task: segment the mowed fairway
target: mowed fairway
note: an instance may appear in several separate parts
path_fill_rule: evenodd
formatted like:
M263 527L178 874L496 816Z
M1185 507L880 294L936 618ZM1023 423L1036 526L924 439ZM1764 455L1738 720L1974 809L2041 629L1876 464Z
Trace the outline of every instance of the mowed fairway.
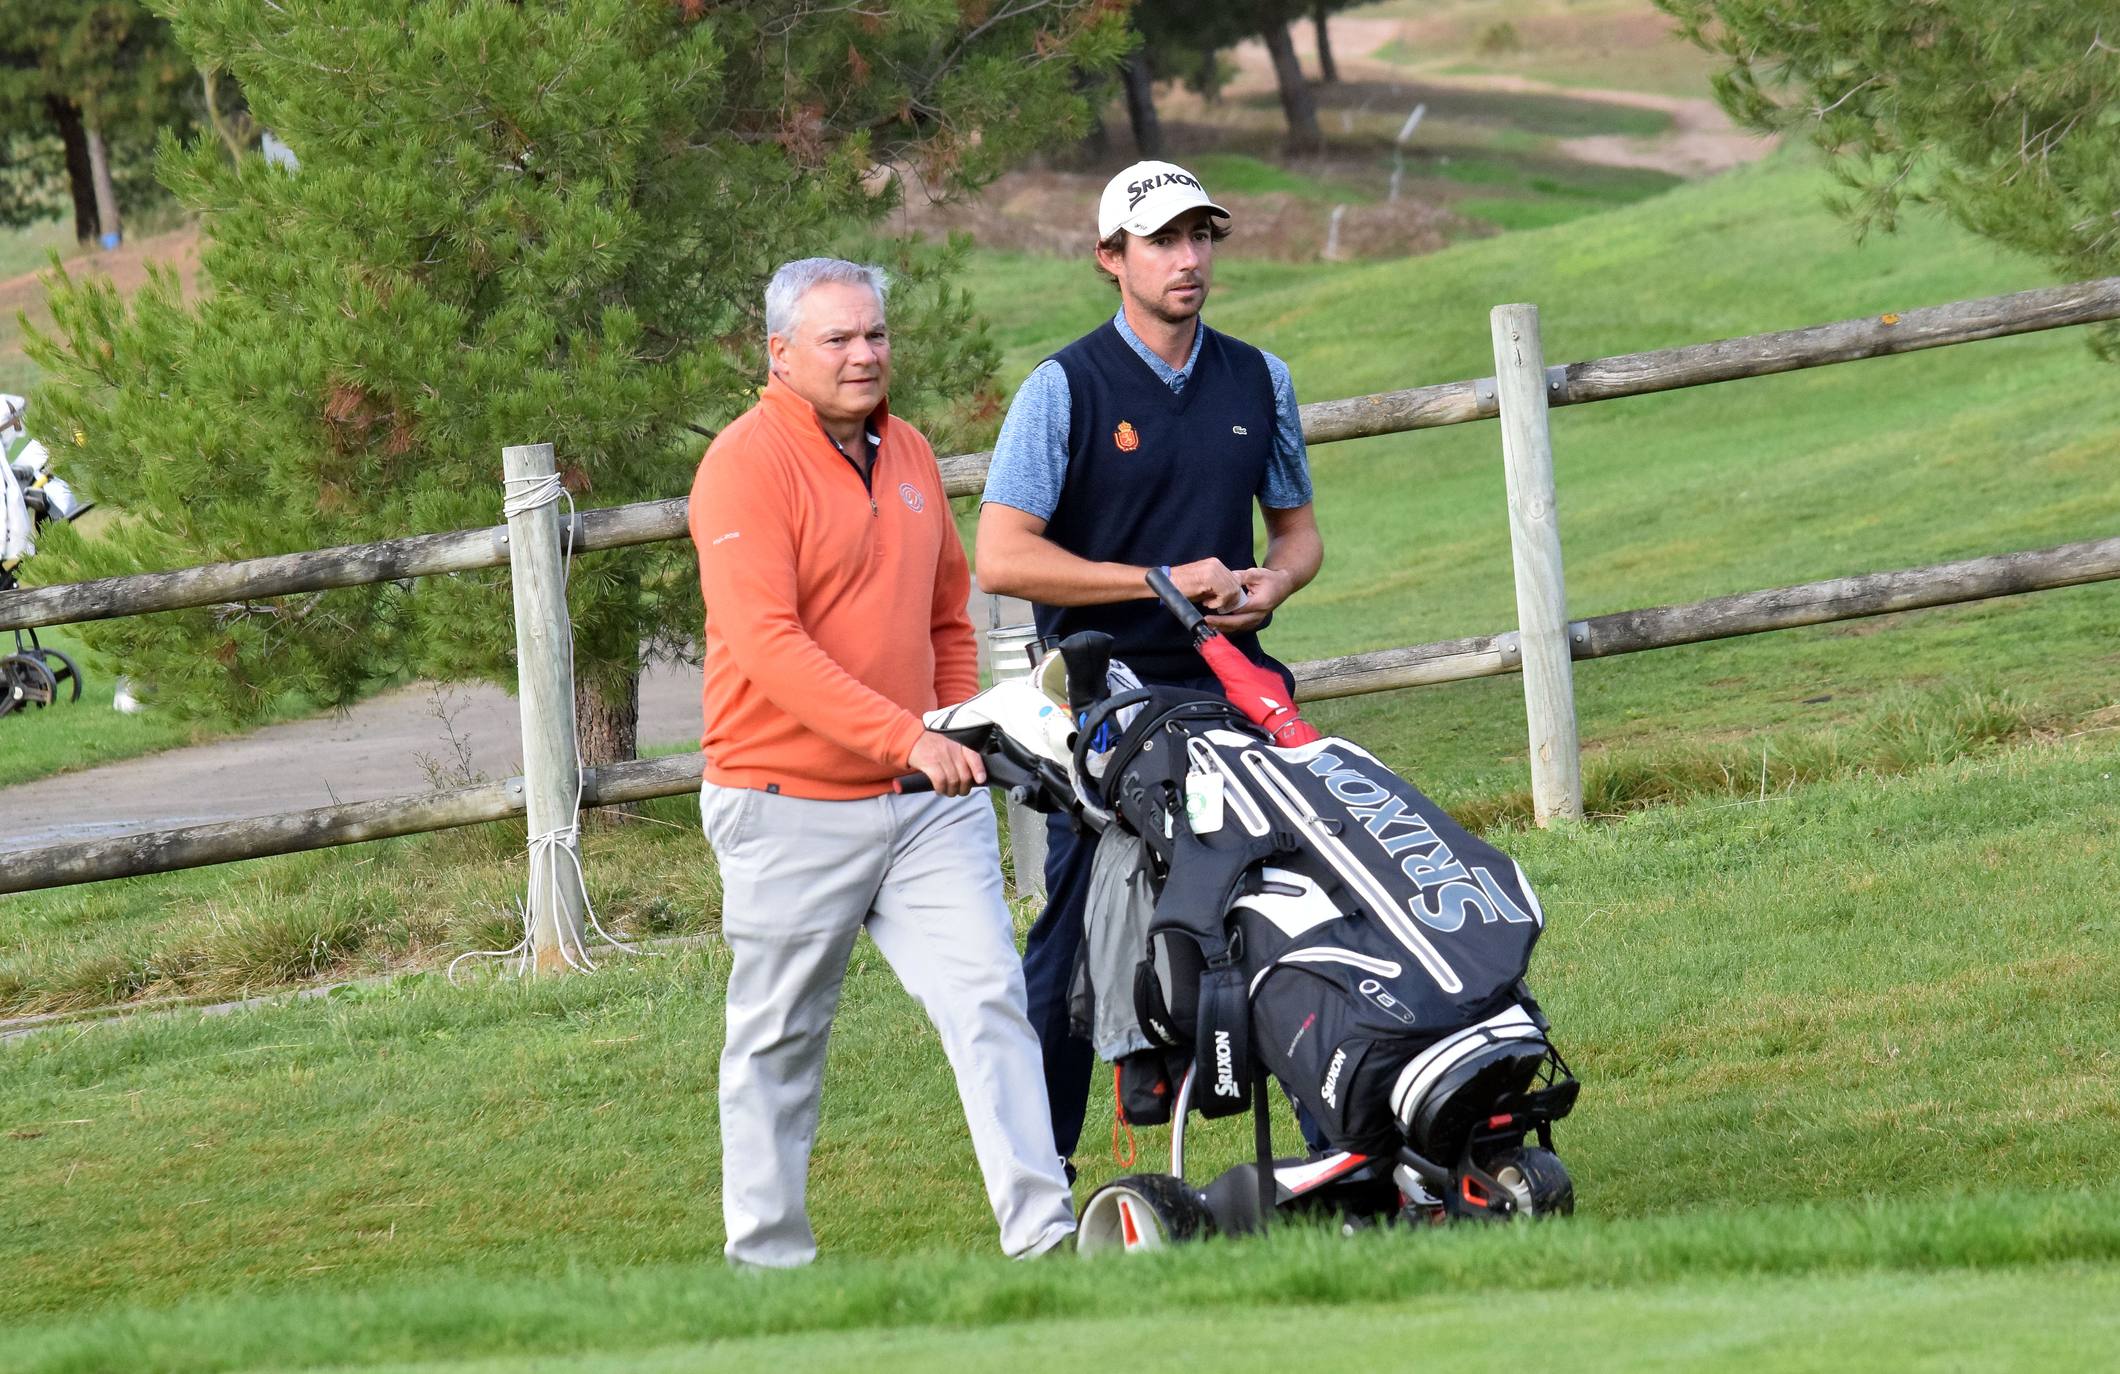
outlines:
M860 945L835 1034L811 1198L827 1261L801 1275L735 1276L721 1270L715 1082L725 955L714 945L533 986L419 976L290 1005L55 1030L0 1046L0 1370L908 1368L1211 1364L1223 1368L2046 1368L2120 1363L2120 956L2112 894L2120 884L2120 650L2111 585L1581 665L1577 685L1598 822L1560 834L1493 826L1539 888L1549 923L1531 979L1586 1090L1558 1140L1577 1182L1579 1216L1553 1225L1341 1237L1300 1230L1136 1262L1002 1264L939 1046L870 945ZM2113 534L2120 399L2078 330L1554 413L1571 614L1581 615ZM1490 374L1487 308L1508 299L1541 304L1553 363L2042 285L2042 273L1931 223L1857 250L1819 205L1823 179L1790 156L1622 211L1402 262L1316 267L1228 262L1210 320L1287 357L1305 400ZM520 870L499 830L0 903L0 989L13 1005L63 1004L108 962L124 990L183 988L182 953L218 932L293 931L303 957L257 962L260 988L491 940ZM1320 448L1313 454L1329 565L1267 638L1289 660L1506 628L1514 620L1496 429L1475 425ZM1324 704L1312 712L1455 804L1504 821L1523 782L1521 688L1512 678ZM679 805L589 875L608 916L629 931L712 930L719 887ZM1112 306L1088 264L982 256L970 283L1018 375ZM1202 1177L1245 1155L1249 1132L1220 1124L1196 1136ZM1082 1189L1114 1175L1108 1106L1092 1108ZM1154 1167L1165 1133L1142 1131L1140 1167Z
M719 960L695 954L552 984L453 991L436 979L221 1018L179 1017L34 1037L0 1051L12 1223L0 1237L1 1309L36 1369L132 1368L131 1350L165 1369L241 1369L656 1347L701 1340L835 1332L789 1345L787 1360L888 1357L899 1342L942 1342L991 1368L1011 1361L1020 1320L1088 1318L1145 1333L1132 1311L1203 1306L1241 1332L1256 1290L1270 1306L1352 1303L1377 1338L1482 1331L1499 1357L1518 1323L1496 1320L1497 1291L1539 1289L1531 1308L1638 1338L1680 1365L1760 1344L1798 1361L1868 1309L1911 1350L1982 1350L1998 1364L2047 1348L2017 1331L2119 1354L2108 1300L2120 1261L2120 1085L2109 1028L2120 1019L2120 973L2108 896L2120 823L2120 740L2105 734L1891 778L1820 783L1766 804L1672 806L1580 834L1509 838L1544 894L1550 925L1533 978L1587 1091L1560 1144L1577 1177L1581 1215L1566 1224L1339 1239L1315 1234L1176 1257L1167 1287L1116 1264L1000 1263L941 1056L922 1019L864 945L835 1037L811 1202L830 1261L809 1275L720 1274L713 1063L719 1040ZM1205 1128L1203 1172L1243 1156L1245 1131ZM894 1329L939 1323L978 1330L910 1337ZM1086 1182L1119 1172L1093 1145Z

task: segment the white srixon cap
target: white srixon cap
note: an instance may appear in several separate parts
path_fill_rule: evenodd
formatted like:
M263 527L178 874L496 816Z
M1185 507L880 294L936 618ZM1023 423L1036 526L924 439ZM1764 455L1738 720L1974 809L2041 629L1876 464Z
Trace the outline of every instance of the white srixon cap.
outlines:
M1098 236L1101 241L1121 229L1141 236L1153 233L1184 212L1201 206L1227 220L1230 212L1211 201L1199 180L1193 174L1169 162L1140 161L1119 172L1107 183L1100 200L1098 215Z

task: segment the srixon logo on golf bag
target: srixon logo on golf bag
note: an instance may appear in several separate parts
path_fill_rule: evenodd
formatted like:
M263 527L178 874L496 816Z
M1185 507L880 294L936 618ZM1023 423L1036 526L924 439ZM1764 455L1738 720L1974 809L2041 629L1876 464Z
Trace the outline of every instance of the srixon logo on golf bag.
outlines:
M1409 807L1407 799L1333 753L1321 752L1306 764L1306 771L1323 781L1325 788L1418 889L1419 899L1408 903L1412 916L1443 934L1458 931L1475 912L1482 922L1534 923L1534 918L1509 897L1502 884L1484 865L1463 863L1427 819Z
M1347 1049L1343 1046L1335 1052L1321 1087L1321 1095L1327 1106L1335 1108L1339 1106L1337 1091L1340 1075L1347 1062Z
M1217 1030L1214 1036L1215 1083L1213 1091L1217 1096L1235 1099L1243 1095L1243 1088L1237 1081L1234 1073L1233 1052L1229 1032Z

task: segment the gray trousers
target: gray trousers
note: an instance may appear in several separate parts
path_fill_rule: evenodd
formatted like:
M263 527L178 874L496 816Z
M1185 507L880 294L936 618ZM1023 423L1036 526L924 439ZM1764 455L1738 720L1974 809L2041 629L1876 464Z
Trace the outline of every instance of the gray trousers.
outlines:
M856 935L864 926L898 977L933 1022L957 1080L972 1143L1007 1255L1021 1257L1050 1249L1074 1229L1071 1195L1052 1145L1039 1045L1026 1017L1024 981L1002 892L995 823L984 791L962 798L888 795L855 801L815 801L705 783L701 792L703 827L717 857L723 884L723 931L733 957L727 992L727 1037L718 1075L726 1251L731 1262L772 1267L800 1266L814 1258L817 1244L804 1207L808 1165L817 1126L828 1035Z

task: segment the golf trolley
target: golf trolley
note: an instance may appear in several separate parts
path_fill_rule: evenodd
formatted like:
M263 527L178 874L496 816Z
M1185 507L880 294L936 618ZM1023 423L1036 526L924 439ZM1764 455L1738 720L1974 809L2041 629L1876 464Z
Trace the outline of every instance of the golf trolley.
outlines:
M79 500L69 485L50 471L48 452L42 444L26 436L18 422L23 407L18 397L0 398L0 593L18 586L16 571L35 552L35 532L51 521L71 522L94 504ZM0 717L21 709L46 707L65 694L69 703L80 700L83 676L73 658L59 650L42 645L34 629L14 631L14 651L0 656Z
M1031 678L1002 682L963 703L928 714L927 725L981 754L990 784L1036 810L1063 812L1101 836L1073 1005L1076 1024L1113 1064L1121 1123L1172 1124L1170 1171L1124 1176L1097 1189L1082 1206L1076 1245L1085 1254L1262 1230L1272 1218L1308 1213L1351 1227L1561 1215L1573 1210L1573 1182L1553 1149L1552 1124L1570 1112L1579 1091L1523 978L1544 917L1520 869L1355 743L1321 735L1300 717L1278 677L1243 658L1159 572L1149 584L1189 631L1227 695L1140 686L1112 659L1109 635L1077 633L1041 660ZM1253 1114L1255 1158L1197 1186L1185 1174L1188 1118ZM1297 1158L1274 1157L1267 1115L1274 1081L1293 1101L1316 1148Z

